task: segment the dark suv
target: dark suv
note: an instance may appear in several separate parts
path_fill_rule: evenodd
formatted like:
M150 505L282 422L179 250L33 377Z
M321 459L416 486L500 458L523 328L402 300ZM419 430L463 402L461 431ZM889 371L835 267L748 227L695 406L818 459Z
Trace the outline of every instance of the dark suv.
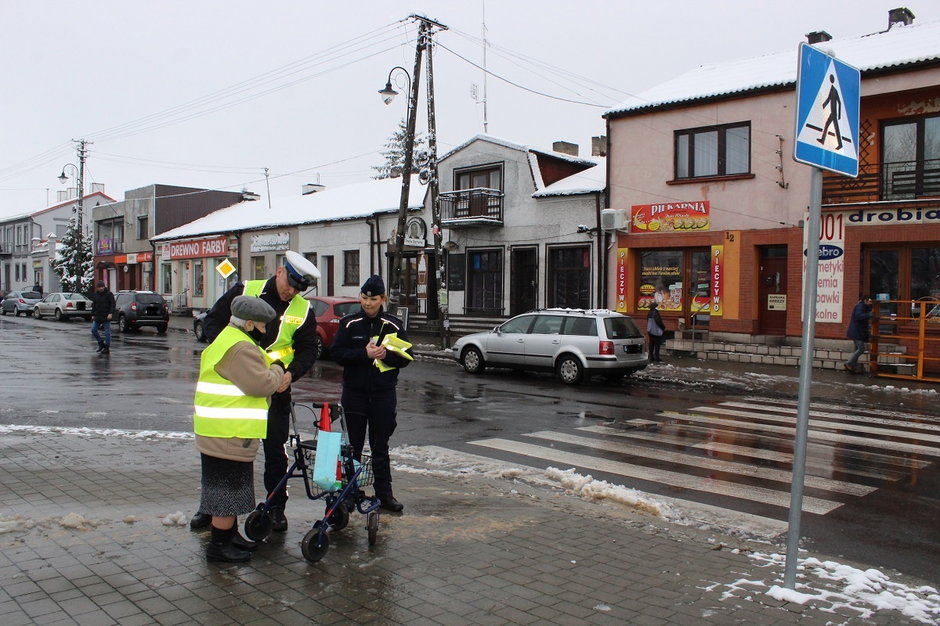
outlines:
M116 314L118 326L121 332L137 331L143 326L155 326L158 333L163 334L167 331L169 319L169 310L167 304L161 295L151 291L121 291L116 294Z

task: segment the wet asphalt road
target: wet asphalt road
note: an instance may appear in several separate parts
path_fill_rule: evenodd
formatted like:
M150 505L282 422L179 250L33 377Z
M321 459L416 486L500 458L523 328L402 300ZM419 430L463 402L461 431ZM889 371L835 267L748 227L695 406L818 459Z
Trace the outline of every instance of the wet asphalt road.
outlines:
M648 371L617 386L595 383L569 389L550 376L494 371L481 376L467 376L450 360L418 360L403 372L399 386L399 426L392 445L437 446L507 462L541 467L570 465L509 450L484 450L472 442L495 440L526 443L531 432L580 432L587 428L614 428L630 434L641 428L647 437L662 437L667 450L684 453L726 436L728 431L712 431L676 417L663 421L661 415L683 416L704 405L714 407L755 395L752 390L716 385L688 385ZM0 408L0 424L190 432L192 395L202 347L191 334L173 330L162 336L149 327L134 333L114 333L110 356L97 356L87 323L4 317L0 319L0 377L7 392ZM938 580L934 564L940 555L940 479L935 456L908 460L882 456L854 440L831 446L810 445L808 462L821 477L843 479L870 466L872 475L853 479L871 491L859 497L838 496L841 506L823 515L804 514L802 533L817 549L891 567L930 580ZM740 507L739 499L705 488L691 491L641 475L628 479L612 470L585 462L581 473L656 494L685 498L718 507ZM294 386L294 401L314 403L339 399L342 369L326 359ZM870 406L879 401L884 410L892 410L892 396L866 398L840 390L837 379L823 393L825 401ZM910 396L900 414L921 415L929 434L936 435L940 417L930 412L929 396ZM770 452L787 447L777 439L741 428L731 440ZM747 475L735 479L744 491L789 487ZM776 505L748 503L748 512L786 521L786 510ZM722 454L723 459L749 462L756 469L790 468L784 462ZM702 468L684 468L691 478L702 481L731 479L731 475ZM646 471L676 471L676 462L668 457L642 460ZM591 453L604 462L637 461L628 453L600 449ZM315 419L315 413L298 411L302 430ZM574 452L578 447L559 442L550 446L560 452ZM636 427L636 420L655 422L654 426ZM808 497L826 495L809 488ZM777 393L768 381L767 397Z

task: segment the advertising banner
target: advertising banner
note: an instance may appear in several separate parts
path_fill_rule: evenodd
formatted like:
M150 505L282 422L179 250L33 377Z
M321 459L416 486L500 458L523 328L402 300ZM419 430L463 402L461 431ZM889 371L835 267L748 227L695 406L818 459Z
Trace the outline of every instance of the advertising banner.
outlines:
M701 232L710 230L710 205L708 201L693 201L639 205L631 206L631 233L668 232Z

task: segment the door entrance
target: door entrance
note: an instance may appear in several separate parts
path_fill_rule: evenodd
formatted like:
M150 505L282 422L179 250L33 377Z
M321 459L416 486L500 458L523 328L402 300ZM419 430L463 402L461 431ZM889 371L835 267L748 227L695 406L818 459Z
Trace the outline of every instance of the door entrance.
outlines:
M510 317L533 310L537 307L538 273L537 248L514 248L511 253L511 270Z
M758 278L759 310L758 333L766 335L784 335L786 331L787 312L789 304L787 294L787 246L767 246L759 248L759 271Z

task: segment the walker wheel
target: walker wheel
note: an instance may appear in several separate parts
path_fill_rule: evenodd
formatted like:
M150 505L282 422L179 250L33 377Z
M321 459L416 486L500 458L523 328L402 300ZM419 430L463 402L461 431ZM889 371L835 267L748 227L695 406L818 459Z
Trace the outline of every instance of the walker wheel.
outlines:
M332 512L329 516L327 521L333 530L341 530L348 525L350 514L343 502L338 505L333 505L334 507Z
M322 520L318 520L314 525L312 529L306 533L301 543L301 548L304 558L310 562L315 563L322 559L329 547L329 539L324 529L322 529Z
M272 532L273 521L271 516L259 509L257 509L249 514L245 521L245 532L249 539L258 542L266 541Z
M370 546L374 546L376 543L379 524L379 515L378 511L370 511L367 515L368 542Z

